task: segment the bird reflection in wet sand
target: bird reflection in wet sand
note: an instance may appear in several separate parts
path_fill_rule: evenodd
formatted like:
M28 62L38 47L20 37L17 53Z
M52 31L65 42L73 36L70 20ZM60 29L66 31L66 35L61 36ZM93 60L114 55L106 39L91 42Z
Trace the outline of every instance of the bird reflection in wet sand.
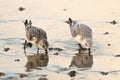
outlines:
M28 60L25 67L26 67L26 71L30 71L30 69L37 69L37 67L44 67L48 65L49 60L49 56L46 54L33 54L35 55L31 55L27 56L27 60Z
M93 64L93 56L91 54L87 53L79 53L75 55L75 57L74 55L70 65L70 67L73 67L74 66L78 68L91 68Z

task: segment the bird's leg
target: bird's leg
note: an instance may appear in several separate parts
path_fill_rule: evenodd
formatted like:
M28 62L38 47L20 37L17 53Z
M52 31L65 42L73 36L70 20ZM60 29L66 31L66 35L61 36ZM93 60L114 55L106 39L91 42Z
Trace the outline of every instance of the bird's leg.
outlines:
M37 56L39 52L39 48L37 48Z
M89 54L91 54L91 48L88 49Z
M24 47L23 46L24 50L24 54L26 55L26 48L27 40L25 40Z
M45 55L48 55L48 52L46 48L45 53Z
M77 44L79 45L78 53L79 51L78 55L82 54L81 53L81 50L83 50L83 46L82 48L81 44Z
M78 55L81 55L81 49L82 48L78 49Z

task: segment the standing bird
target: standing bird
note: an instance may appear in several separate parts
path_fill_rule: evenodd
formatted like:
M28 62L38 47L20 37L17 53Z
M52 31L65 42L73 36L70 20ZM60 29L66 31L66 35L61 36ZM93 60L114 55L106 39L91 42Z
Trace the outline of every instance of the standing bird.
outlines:
M43 29L32 26L32 23L30 19L28 24L28 20L25 20L24 25L25 25L26 35L26 36L28 40L29 41L35 46L38 48L37 51L37 55L39 53L39 48L43 48L44 49L46 54L48 54L48 50L47 52L49 44L47 40L47 35L45 31ZM25 41L24 50L26 53L25 48L27 41Z
M72 37L73 37L78 44L80 48L80 49L84 50L87 49L89 53L91 53L92 41L92 30L89 28L90 27L84 24L81 24L76 21L73 21L70 17L68 21L65 21L69 24L71 32Z

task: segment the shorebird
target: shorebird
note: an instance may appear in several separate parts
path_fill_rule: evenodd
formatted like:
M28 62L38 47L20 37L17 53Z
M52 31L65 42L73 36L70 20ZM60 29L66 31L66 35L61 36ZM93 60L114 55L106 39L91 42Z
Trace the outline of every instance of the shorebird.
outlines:
M43 29L32 26L32 22L30 19L28 23L28 20L25 20L24 23L26 32L26 36L28 40L30 43L33 43L31 44L37 47L37 55L39 52L39 48L40 48L44 49L46 54L48 54L48 48L49 44L47 40L47 35L45 31ZM27 41L27 40L25 40L24 51L26 52L25 48Z
M89 53L91 53L92 41L92 31L89 26L85 25L86 24L81 24L76 21L75 21L70 18L69 19L68 21L65 21L69 24L71 32L72 37L73 37L78 44L80 48L80 51L82 49L83 50L87 49Z

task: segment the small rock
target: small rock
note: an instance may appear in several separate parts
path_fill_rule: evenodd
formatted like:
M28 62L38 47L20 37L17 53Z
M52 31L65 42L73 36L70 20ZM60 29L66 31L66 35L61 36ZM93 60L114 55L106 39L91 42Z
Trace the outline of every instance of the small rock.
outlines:
M0 77L3 76L5 76L5 73L1 72L0 73Z
M63 11L67 11L67 9L63 9Z
M28 75L24 74L20 74L20 78L28 77Z
M111 44L108 44L108 46L111 46Z
M7 52L10 48L8 47L3 49L5 50L3 51Z
M16 59L13 61L17 62L18 61L19 63L20 59Z
M102 75L108 75L108 72L101 72Z
M26 9L22 7L19 7L19 11L22 11Z
M75 77L76 75L76 71L71 71L67 74L71 77Z
M109 33L109 32L105 32L104 35L110 34Z
M118 23L114 20L111 22L110 23L114 25Z
M120 57L120 54L116 55L114 56L116 57Z

